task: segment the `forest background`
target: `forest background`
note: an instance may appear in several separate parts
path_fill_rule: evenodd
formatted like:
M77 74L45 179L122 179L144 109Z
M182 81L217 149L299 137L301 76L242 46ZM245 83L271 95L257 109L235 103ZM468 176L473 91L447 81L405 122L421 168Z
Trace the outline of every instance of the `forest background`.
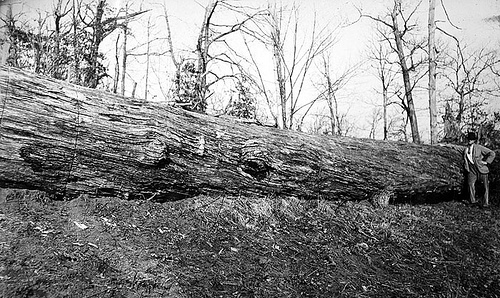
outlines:
M265 125L314 133L420 142L430 142L429 110L429 47L428 28L430 1L269 1L183 1L61 0L26 1L4 0L0 4L2 59L7 64L92 88L102 89L143 100L160 102L218 116L226 115L249 119ZM436 42L434 48L436 65L437 131L438 139L450 142L460 142L464 132L475 129L485 138L495 129L498 121L500 27L499 22L500 2L496 0L468 1L443 1L435 1Z

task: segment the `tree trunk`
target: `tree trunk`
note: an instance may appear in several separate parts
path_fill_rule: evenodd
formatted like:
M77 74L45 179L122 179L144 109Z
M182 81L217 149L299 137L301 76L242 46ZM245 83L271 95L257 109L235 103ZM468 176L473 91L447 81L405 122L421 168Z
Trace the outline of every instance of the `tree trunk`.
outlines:
M11 43L10 38L9 30L8 26L1 26L0 29L0 66L3 65L7 64L7 62L9 55L9 51ZM0 6L0 14L4 14L5 16L5 22L9 22L10 21L8 20L12 18L12 6L11 4L3 6Z
M443 197L460 193L463 182L461 153L456 149L446 147L339 137L313 135L243 123L233 120L213 117L170 107L157 103L138 102L112 94L86 88L6 67L0 67L0 96L2 109L0 121L0 187L40 189L69 199L80 194L110 195L128 198L154 198L160 200L174 200L206 193L221 193L235 195L278 195L314 198L362 200L387 189L392 190L395 201L421 198L434 195Z
M209 62L209 50L211 42L210 40L211 30L211 19L214 14L219 1L215 0L211 0L205 8L205 15L198 38L196 47L197 59L196 71L195 72L197 79L196 79L194 96L196 97L191 99L191 111L205 112L207 105L207 94L208 90L207 79L208 72L207 71L207 66Z
M428 40L429 62L429 80L428 84L429 88L429 102L430 124L430 138L431 144L436 144L438 139L437 122L437 113L436 90L436 57L435 34L436 27L435 18L435 0L429 0L429 7L428 30Z
M60 5L62 4L59 1L57 5L54 9L53 15L55 31L54 32L54 48L51 55L52 60L52 64L49 71L51 77L59 79L63 77L61 74L61 60L60 56L61 38L61 24L62 14Z
M393 31L397 53L404 83L406 104L408 108L408 118L409 118L412 135L412 139L414 143L421 143L418 125L414 103L412 93L413 89L411 85L410 78L410 70L407 65L406 56L404 52L402 36L398 25L397 18L399 14L399 9L401 6L401 0L397 0L394 5L395 5L392 13Z
M148 85L149 75L150 55L150 50L151 40L150 36L151 26L151 17L148 18L147 33L147 40L146 59L146 68L145 79L144 100L148 100L148 93L149 89Z
M77 0L73 0L72 7L72 20L73 22L72 27L73 31L72 42L73 47L72 51L73 57L72 65L71 69L68 64L68 68L68 72L67 81L73 83L80 84L80 69L79 65L80 61L79 47L78 36L78 16L79 12L77 12Z
M125 21L123 25L123 34L124 36L123 41L122 56L122 60L121 85L121 94L123 97L125 93L126 79L127 57L128 56L127 49L128 26L128 2L125 6Z
M120 37L120 34L118 34L115 45L115 67L113 81L113 86L112 91L115 95L117 93L120 75L120 71L119 52L119 47L118 45Z
M106 0L100 0L97 4L95 15L93 22L93 32L91 49L90 60L91 65L88 76L89 76L89 81L86 86L93 88L96 88L99 82L98 59L99 61L99 47L104 37L104 30L103 26L102 21L104 14L104 9L106 5Z
M388 118L387 109L389 104L388 95L388 89L385 84L385 82L386 81L382 80L383 88L383 134L383 140L388 140Z

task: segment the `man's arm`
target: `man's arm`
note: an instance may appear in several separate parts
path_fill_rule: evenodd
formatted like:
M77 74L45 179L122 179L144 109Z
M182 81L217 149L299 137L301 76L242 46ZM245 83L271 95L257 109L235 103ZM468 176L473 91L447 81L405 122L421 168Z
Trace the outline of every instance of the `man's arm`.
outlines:
M492 163L496 155L494 151L488 148L482 146L482 153L485 158L486 156L486 159L483 159L485 163L490 164Z

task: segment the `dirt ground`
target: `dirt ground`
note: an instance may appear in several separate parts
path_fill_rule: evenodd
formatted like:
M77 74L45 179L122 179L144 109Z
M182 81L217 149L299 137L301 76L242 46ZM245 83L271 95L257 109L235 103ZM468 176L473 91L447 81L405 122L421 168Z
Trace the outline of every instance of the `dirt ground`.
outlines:
M295 198L238 198L202 196L178 202L158 203L147 201L126 201L113 198L91 198L84 196L71 201L52 201L40 192L3 190L0 196L0 296L5 297L311 297L500 297L500 209L497 205L487 210L452 201L429 205L390 205L384 208L375 208L367 202L331 202L320 200L301 201Z

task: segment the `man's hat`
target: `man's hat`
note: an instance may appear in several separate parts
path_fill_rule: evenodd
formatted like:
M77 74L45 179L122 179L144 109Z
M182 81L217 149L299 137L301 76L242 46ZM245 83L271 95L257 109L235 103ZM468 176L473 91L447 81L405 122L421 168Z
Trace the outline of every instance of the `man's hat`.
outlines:
M475 132L468 132L467 137L468 140L470 141L475 140L473 141L477 140L477 136Z

